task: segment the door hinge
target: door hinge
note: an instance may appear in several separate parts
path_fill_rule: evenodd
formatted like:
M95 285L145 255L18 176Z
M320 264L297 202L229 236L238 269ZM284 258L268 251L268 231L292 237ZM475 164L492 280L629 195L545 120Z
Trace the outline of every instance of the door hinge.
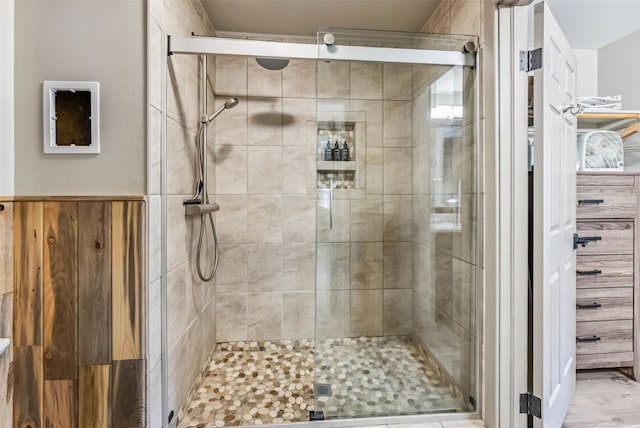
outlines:
M542 48L538 48L530 51L520 51L520 70L527 72L533 71L542 68Z
M541 417L541 402L540 398L536 397L531 393L524 393L520 395L520 412L531 416L534 416L540 419Z

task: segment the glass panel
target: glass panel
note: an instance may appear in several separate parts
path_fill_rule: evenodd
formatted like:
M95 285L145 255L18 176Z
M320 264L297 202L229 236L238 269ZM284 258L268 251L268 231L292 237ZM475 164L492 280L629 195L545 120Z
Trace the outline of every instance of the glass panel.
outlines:
M339 61L317 63L317 121L313 140L316 172L316 290L315 413L326 419L469 411L474 409L476 394L475 372L476 356L476 176L477 146L475 141L474 71L461 67ZM358 34L358 38L344 33L332 33L336 44L437 48L461 47L470 37L417 38L404 35L382 40ZM345 145L349 152L348 161L340 156ZM322 44L326 32L320 32L317 41Z

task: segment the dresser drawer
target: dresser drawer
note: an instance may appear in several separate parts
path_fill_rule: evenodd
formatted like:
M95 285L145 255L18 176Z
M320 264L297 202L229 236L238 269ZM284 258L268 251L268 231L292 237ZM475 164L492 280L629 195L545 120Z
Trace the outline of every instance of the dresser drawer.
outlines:
M576 214L578 219L585 218L631 218L636 216L637 210L637 195L635 186L578 186L576 189L576 199L577 203Z
M576 327L576 354L580 355L589 354L626 352L633 352L633 320L629 320L577 322Z
M623 254L633 254L633 241L634 237L633 222L615 221L601 221L595 222L585 221L581 221L576 224L577 234L582 238L594 238L590 240L584 246L579 245L577 251L577 255Z
M626 288L598 288L580 289L576 290L576 321L580 322L585 321L603 321L633 319L633 290L630 286Z
M576 257L576 285L578 289L585 288L620 287L633 287L633 255L611 255L583 256L581 255Z

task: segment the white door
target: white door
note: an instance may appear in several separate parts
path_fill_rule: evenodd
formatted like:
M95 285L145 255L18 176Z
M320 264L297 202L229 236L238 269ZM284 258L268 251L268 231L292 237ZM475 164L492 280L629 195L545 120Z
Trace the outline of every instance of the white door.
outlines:
M575 387L575 252L573 248L573 235L575 231L576 117L562 107L575 103L576 60L571 48L545 3L535 4L534 33L535 48L542 47L542 68L534 72L534 117L535 139L534 195L534 337L533 345L534 361L534 395L541 399L542 419L534 418L536 427L552 428L560 427L570 404Z

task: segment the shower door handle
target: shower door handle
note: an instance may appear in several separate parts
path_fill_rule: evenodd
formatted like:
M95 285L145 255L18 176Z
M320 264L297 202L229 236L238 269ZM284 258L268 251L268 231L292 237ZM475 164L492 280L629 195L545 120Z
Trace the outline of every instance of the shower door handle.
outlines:
M333 179L330 179L329 196L329 211L330 229L332 229L333 225L333 217L332 213L333 205Z

